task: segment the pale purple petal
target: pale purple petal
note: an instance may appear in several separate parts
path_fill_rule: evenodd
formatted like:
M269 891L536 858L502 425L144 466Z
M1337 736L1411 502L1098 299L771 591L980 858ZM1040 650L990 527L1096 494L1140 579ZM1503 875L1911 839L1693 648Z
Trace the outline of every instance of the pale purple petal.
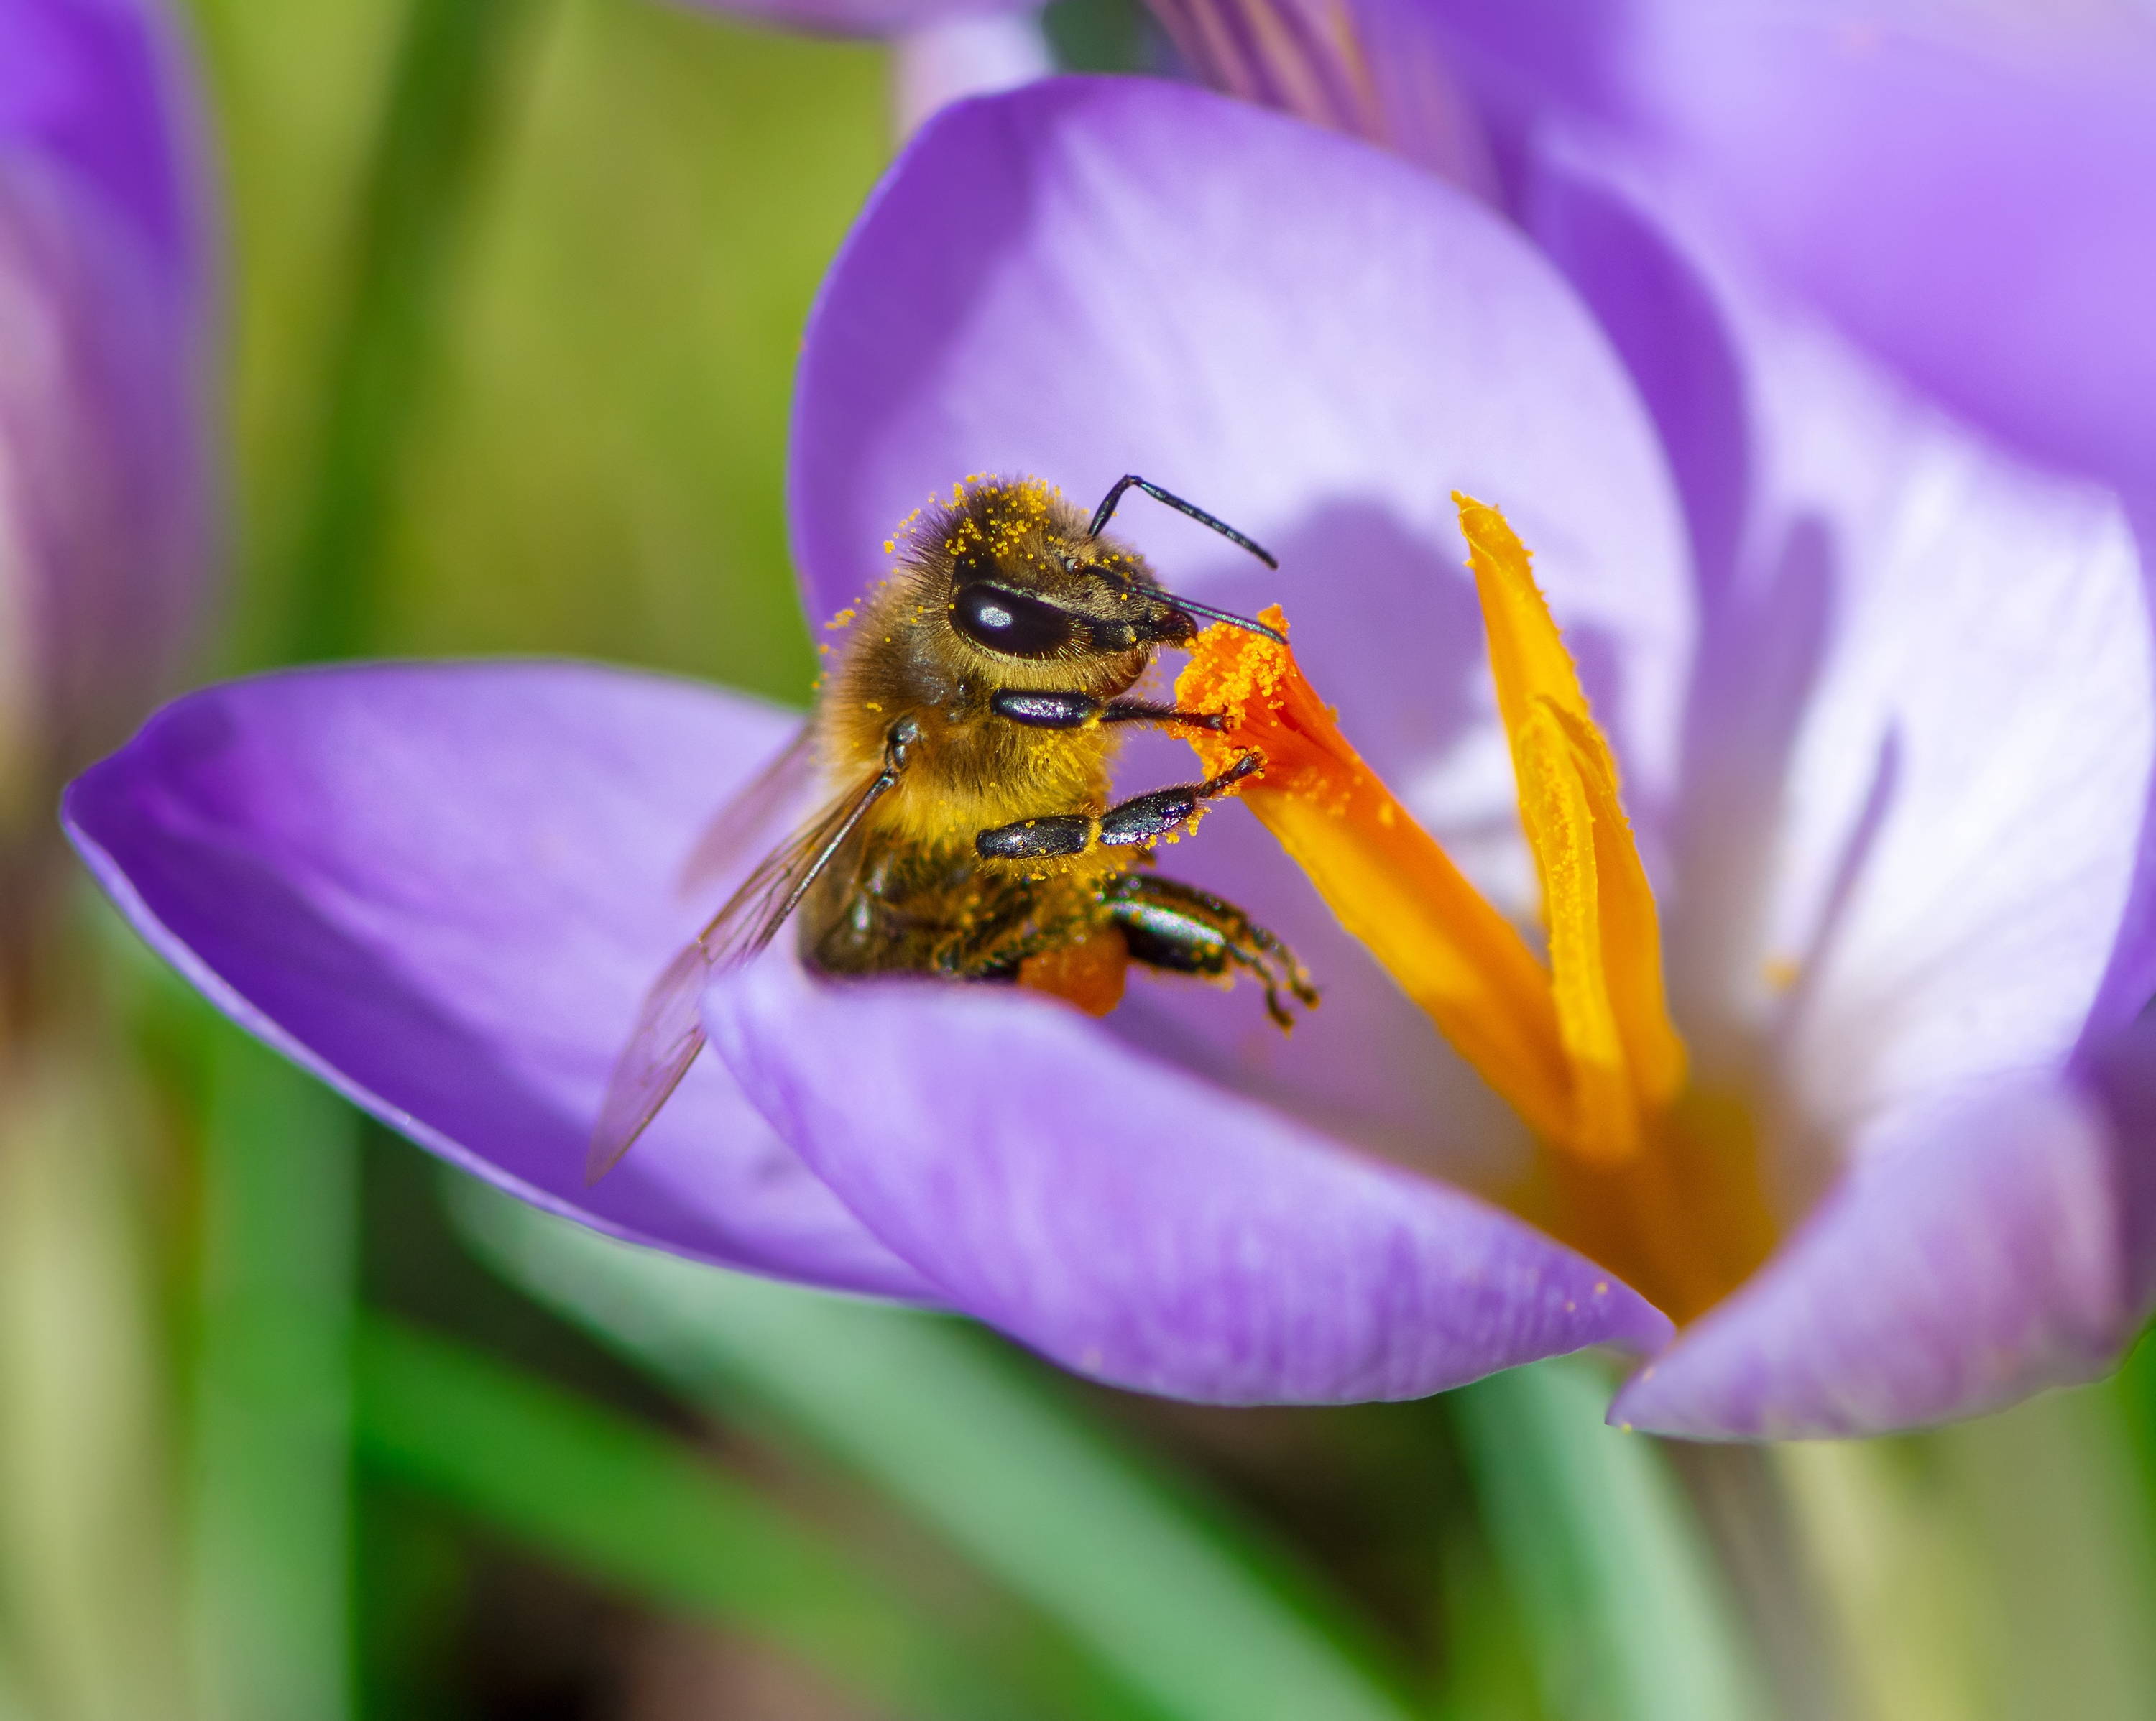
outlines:
M1015 12L968 13L927 22L900 37L893 47L896 129L901 137L909 136L942 108L968 97L1013 89L1048 75L1053 69L1048 44L1038 17Z
M1450 491L1458 487L1508 509L1563 622L1589 636L1635 771L1666 776L1687 639L1684 548L1653 432L1605 340L1559 278L1514 230L1455 191L1368 146L1198 91L1144 79L1064 78L953 107L924 131L886 180L843 248L810 319L797 397L789 511L811 613L831 615L880 579L900 520L973 471L1035 471L1089 503L1124 470L1142 471L1222 514L1282 556L1275 576L1194 524L1133 499L1117 527L1152 552L1166 580L1206 599L1303 598L1299 652L1353 651L1360 682L1391 689L1368 744L1409 762L1406 710L1450 689L1452 630L1424 603L1394 617L1399 664L1378 656L1389 641L1328 612L1341 588L1414 564L1399 586L1467 586Z
M126 749L80 778L66 800L70 830L88 863L144 935L228 1014L427 1148L542 1206L675 1252L828 1285L927 1298L928 1288L854 1222L706 1056L621 1168L590 1191L581 1181L586 1147L606 1078L645 988L713 907L714 887L685 901L677 874L711 818L797 727L798 718L744 699L654 677L567 664L384 665L292 673L211 689L168 706Z
M1699 1024L1779 1038L1784 1080L1814 1135L1829 1137L1878 1108L2000 1068L2050 1068L2075 1044L2119 948L2156 751L2156 672L2138 551L2118 506L2102 493L2035 471L1917 399L1817 323L1776 304L1712 246L1559 155L1527 202L1537 225L1619 335L1673 448L1700 551L1702 649L1694 682L1667 918L1674 985ZM1797 990L1784 995L1768 976L1794 971Z
M867 1225L959 1306L1076 1371L1132 1389L1214 1402L1332 1402L1422 1396L1520 1362L1600 1343L1650 1348L1667 1336L1664 1318L1601 1270L1474 1198L1349 1151L1277 1115L1111 1040L1067 1006L1021 994L914 981L813 982L792 961L773 958L706 993L706 1026L747 1093Z
M704 8L784 28L812 33L847 36L896 37L946 19L1003 12L1024 12L1036 9L1040 0L684 0Z
M2031 453L2120 484L2156 484L2156 341L2150 340L2148 306L2156 300L2156 23L2142 7L2087 8L2063 18L1982 8L1943 25L1935 8L1868 6L1860 13L1741 7L1709 11L1661 4L1634 50L1635 100L1678 171L1770 270L1924 391Z
M2045 1386L2087 1380L2112 1366L2139 1310L2122 1220L2123 1153L2147 1155L2148 1140L2123 1141L2107 1113L2082 1086L2053 1073L2001 1077L1879 1121L1862 1134L1854 1168L1774 1262L1625 1386L1609 1413L1614 1423L1696 1438L1781 1439L1876 1433L1994 1409Z
M1520 223L1579 294L1618 351L1650 412L1676 482L1691 540L1698 600L1710 612L1726 602L1753 498L1754 431L1743 359L1712 279L1649 206L1555 141L1548 140L1521 162L1517 198Z
M1785 1251L1630 1388L1619 1417L1697 1436L1865 1432L1964 1413L2105 1366L2134 1324L2156 1205L2128 1174L2139 1138L2110 1126L2076 1088L2052 1077L2084 1033L2107 971L2119 963L2156 740L2149 620L2133 540L2107 498L2034 472L1917 402L1825 330L1768 307L1758 288L1589 172L1556 169L1527 206L1617 335L1675 444L1702 558L1702 640L1666 919L1673 988L1697 1066L1746 1080L1779 1156L1773 1174L1796 1212L1826 1196Z
M972 472L1038 472L1088 505L1122 472L1141 472L1218 512L1281 555L1276 575L1187 520L1132 497L1116 521L1174 589L1245 611L1283 602L1301 660L1368 757L1482 882L1526 913L1532 890L1450 492L1455 486L1503 506L1520 530L1643 794L1669 781L1690 612L1681 525L1650 424L1609 346L1548 264L1475 201L1373 148L1200 92L1143 79L1065 79L946 110L901 158L841 253L811 320L798 388L790 508L811 612L828 617L882 576L881 545L907 513ZM1327 1006L1285 1047L1247 1001L1141 982L1112 1027L1387 1152L1478 1178L1493 1174L1517 1133L1409 1004L1344 935L1245 812L1229 808L1163 857L1171 870L1235 897L1296 943L1327 991ZM1187 749L1136 747L1123 778L1133 786L1188 777Z
M1768 878L1767 957L1797 966L1783 1037L1783 1079L1815 1126L1832 1129L1922 1092L1998 1070L2055 1066L2078 1041L2116 950L2138 855L2156 750L2156 656L2138 549L2115 501L2030 471L1891 388L1830 342L1790 333L1752 341L1767 424L1770 525L1789 540L1811 535L1832 621L1788 768L1781 851Z
M1686 0L1616 0L1563 8L1489 0L1427 0L1428 8L1478 99L1502 115L1587 124L1604 146L1632 152L1693 200L1768 274L1923 392L2030 453L2126 487L2156 486L2156 344L2148 338L2147 306L2156 300L2156 23L2144 6L1942 7L1902 0L1791 6L1757 0L1704 7Z

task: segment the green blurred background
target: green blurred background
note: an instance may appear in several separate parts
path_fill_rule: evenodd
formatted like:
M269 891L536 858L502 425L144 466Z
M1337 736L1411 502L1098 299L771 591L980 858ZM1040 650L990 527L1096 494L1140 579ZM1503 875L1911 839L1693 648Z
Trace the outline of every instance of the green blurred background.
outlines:
M1936 1435L1770 1452L1671 1448L1604 1429L1596 1364L1548 1365L1424 1403L1323 1411L1204 1411L1085 1387L964 1324L765 1285L611 1245L462 1184L228 1027L137 949L81 891L74 1036L9 1111L0 1168L0 1721L547 1718L1116 1717L1187 1721L1426 1717L1694 1721L2156 1717L2156 1367ZM613 658L804 700L814 661L786 556L781 494L790 371L817 279L893 146L886 52L785 37L646 0L194 0L228 226L230 582L204 675L341 653L557 653ZM1128 59L1136 29L1127 5L1060 0L1050 34L1069 62Z

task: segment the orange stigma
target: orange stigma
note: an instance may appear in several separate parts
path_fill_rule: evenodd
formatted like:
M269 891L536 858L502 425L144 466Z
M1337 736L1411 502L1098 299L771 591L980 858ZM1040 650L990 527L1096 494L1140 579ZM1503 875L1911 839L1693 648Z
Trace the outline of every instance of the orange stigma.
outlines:
M1224 714L1220 730L1183 732L1211 772L1255 750L1265 766L1235 791L1306 873L1333 912L1533 1132L1543 1147L1536 1176L1512 1204L1559 1236L1619 1271L1672 1314L1686 1319L1719 1298L1763 1259L1774 1232L1758 1188L1757 1160L1742 1113L1687 1090L1686 1053L1665 1002L1657 905L1623 807L1617 765L1531 571L1530 557L1497 510L1455 494L1489 642L1499 715L1511 744L1523 829L1541 881L1548 960L1478 891L1356 753L1286 647L1243 629L1216 625L1199 638L1175 691L1178 706ZM1276 608L1262 618L1285 633L1286 618Z

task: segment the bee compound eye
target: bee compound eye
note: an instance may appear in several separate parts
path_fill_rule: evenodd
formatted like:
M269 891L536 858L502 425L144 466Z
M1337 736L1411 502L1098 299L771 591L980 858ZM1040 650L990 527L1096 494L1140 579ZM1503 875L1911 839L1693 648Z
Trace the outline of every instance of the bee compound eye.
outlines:
M990 652L1022 658L1045 658L1070 645L1076 635L1077 618L1053 605L1007 587L983 581L961 586L953 592L949 607L951 623L959 633Z

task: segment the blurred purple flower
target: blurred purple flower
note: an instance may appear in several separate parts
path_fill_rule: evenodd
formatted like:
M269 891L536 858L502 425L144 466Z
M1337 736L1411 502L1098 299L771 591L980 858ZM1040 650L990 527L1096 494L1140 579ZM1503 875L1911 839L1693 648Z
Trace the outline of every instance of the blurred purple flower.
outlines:
M130 0L0 0L0 837L45 824L51 794L66 775L116 740L155 699L189 642L205 576L206 500L203 410L203 250L193 121L182 66L161 9Z
M1887 385L1829 335L1766 313L1592 176L1553 159L1536 172L1536 228L1617 339L1521 232L1439 180L1348 140L1172 85L1069 79L947 110L892 170L841 253L810 323L799 381L790 500L808 612L829 615L875 581L891 525L926 494L981 468L1037 471L1087 497L1127 469L1168 479L1282 553L1273 577L1164 511L1135 530L1181 591L1239 609L1285 600L1301 658L1365 755L1490 894L1527 920L1533 886L1448 489L1500 503L1519 529L1612 741L1661 899L1671 991L1699 1086L1730 1099L1756 1129L1785 1237L1774 1257L1635 1377L1614 1413L1640 1426L1710 1437L1869 1432L1969 1412L2107 1365L2148 1304L2152 1260L2142 1095L2099 1078L2150 989L2156 935L2137 911L2156 711L2148 610L2133 542L2108 499L2024 471ZM1533 1146L1250 820L1227 811L1176 853L1179 871L1247 904L1292 940L1327 986L1326 1006L1285 1042L1240 998L1147 982L1105 1023L1009 991L916 982L817 984L779 950L706 996L709 1055L613 1178L579 1186L586 1134L641 991L705 911L675 884L711 812L786 740L795 720L739 698L639 674L552 664L326 668L216 688L177 703L70 791L67 817L82 854L146 936L234 1017L446 1159L553 1211L701 1259L966 1310L1081 1372L1147 1391L1228 1402L1405 1397L1587 1344L1663 1347L1669 1323L1617 1277L1508 1212ZM1137 749L1132 775L1187 774L1188 756Z

